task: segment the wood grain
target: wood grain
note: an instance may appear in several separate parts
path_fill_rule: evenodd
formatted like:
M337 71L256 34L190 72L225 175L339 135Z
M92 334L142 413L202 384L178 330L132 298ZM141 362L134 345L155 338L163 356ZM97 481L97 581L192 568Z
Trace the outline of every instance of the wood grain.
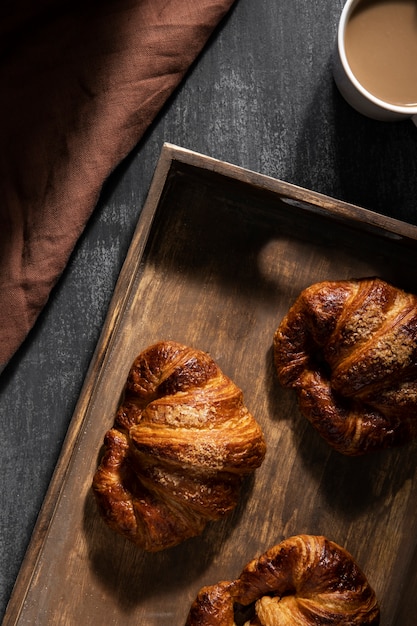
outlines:
M4 624L127 624L168 625L184 623L190 604L201 585L236 577L246 562L287 536L303 532L324 534L350 551L364 569L380 600L383 626L399 623L396 616L414 616L417 596L407 585L414 585L412 557L416 550L417 524L414 508L417 491L415 445L359 459L345 458L330 450L299 414L293 394L280 388L273 373L271 349L273 331L301 289L318 280L377 275L409 290L415 285L417 258L417 228L322 195L170 145L165 144L144 209L116 287L99 342L70 425L66 441L5 617ZM264 429L269 450L265 462L245 488L240 505L229 519L210 525L203 535L161 554L147 555L107 529L97 514L91 493L91 482L105 430L111 425L126 376L135 355L148 345L162 338L176 340L209 352L224 371L243 389L246 403Z

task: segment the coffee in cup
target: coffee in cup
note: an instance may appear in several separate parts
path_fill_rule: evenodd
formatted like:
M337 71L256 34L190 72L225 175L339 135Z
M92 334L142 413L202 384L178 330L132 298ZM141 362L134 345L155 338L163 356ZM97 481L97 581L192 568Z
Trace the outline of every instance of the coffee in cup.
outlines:
M417 0L348 0L342 12L339 25L334 66L334 77L338 88L349 104L361 113L375 119L389 121L411 118L417 124Z

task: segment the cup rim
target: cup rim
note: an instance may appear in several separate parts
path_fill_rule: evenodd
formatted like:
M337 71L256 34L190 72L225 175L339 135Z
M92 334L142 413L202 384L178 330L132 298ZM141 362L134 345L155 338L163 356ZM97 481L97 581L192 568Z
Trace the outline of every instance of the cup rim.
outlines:
M351 70L346 54L344 37L347 23L351 13L355 7L361 0L347 0L343 8L339 22L337 40L340 59L344 69L347 75L356 88L365 98L373 103L377 106L385 110L406 115L410 117L417 114L417 105L413 106L398 105L389 103L375 96L362 85Z

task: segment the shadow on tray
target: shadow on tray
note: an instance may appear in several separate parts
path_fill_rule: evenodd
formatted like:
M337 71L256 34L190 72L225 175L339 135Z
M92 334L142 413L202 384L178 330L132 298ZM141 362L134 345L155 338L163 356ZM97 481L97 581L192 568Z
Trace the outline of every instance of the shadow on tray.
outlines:
M282 388L277 380L273 364L272 346L266 356L266 365L269 383L268 391L270 417L275 420L284 421L291 432L298 458L301 462L305 472L313 479L329 507L342 515L346 521L352 521L378 502L394 500L395 496L407 481L412 481L416 470L416 441L391 449L373 452L363 456L352 457L346 456L332 449L301 414L298 407L294 390Z
M188 584L196 580L210 565L221 549L225 539L237 524L244 511L253 487L254 477L250 476L243 482L240 498L234 511L222 520L208 524L202 535L187 540L176 547L155 553L147 553L107 527L99 516L92 491L88 492L84 509L84 531L88 545L90 566L91 570L108 594L112 594L124 612L129 613L137 608L142 602L169 590L183 589Z

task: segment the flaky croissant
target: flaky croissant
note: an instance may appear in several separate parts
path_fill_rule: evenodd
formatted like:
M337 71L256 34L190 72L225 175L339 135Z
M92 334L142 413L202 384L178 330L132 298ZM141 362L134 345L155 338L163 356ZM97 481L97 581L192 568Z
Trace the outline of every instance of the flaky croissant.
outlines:
M242 479L262 464L266 450L265 441L260 427L244 404L242 391L224 374L208 354L171 341L154 344L139 355L130 370L113 428L105 434L104 453L93 480L93 489L101 514L110 527L148 551L158 551L175 545L202 532L208 521L220 519L237 505Z
M417 436L417 298L377 278L316 283L302 292L276 331L274 337L274 358L279 380L285 386L296 390L301 411L328 443L341 453L352 456L405 443Z
M345 626L379 625L380 613L376 597L365 576L352 557L345 549L322 536L298 535L286 539L246 565L238 579L202 588L192 605L185 626L314 626L322 624Z

